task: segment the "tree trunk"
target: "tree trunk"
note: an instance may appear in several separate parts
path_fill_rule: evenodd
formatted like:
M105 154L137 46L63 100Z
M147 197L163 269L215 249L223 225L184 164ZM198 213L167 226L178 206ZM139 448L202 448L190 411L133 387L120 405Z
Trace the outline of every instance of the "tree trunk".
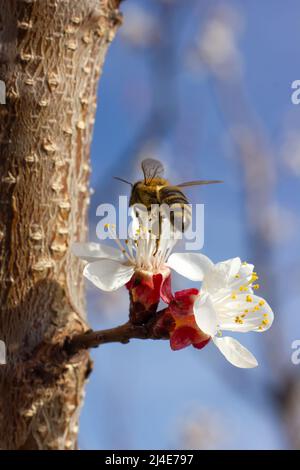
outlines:
M0 339L5 341L7 350L7 365L0 365L0 449L76 449L79 411L82 401L84 384L90 369L89 353L83 353L68 363L54 366L47 359L46 349L39 346L62 342L67 335L87 330L84 315L82 266L70 252L71 242L85 239L87 209L89 201L89 151L95 115L97 84L105 54L120 21L118 7L121 0L0 0L0 79L6 84L6 105L0 105Z

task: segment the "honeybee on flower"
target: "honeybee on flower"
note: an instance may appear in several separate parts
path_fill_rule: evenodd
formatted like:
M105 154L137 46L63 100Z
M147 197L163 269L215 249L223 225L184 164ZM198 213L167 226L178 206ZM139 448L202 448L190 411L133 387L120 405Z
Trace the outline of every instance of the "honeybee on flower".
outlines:
M114 178L132 186L129 206L132 207L142 204L149 211L156 205L165 209L165 214L169 213L169 219L175 228L184 232L191 222L192 215L188 200L183 191L187 187L200 186L220 183L223 181L217 180L198 180L180 183L175 185L170 183L164 176L164 165L159 161L152 158L148 158L142 161L141 166L143 174L143 179L133 184L119 177ZM160 223L161 219L159 214L156 221Z
M87 261L82 274L97 287L105 291L113 291L123 286L128 289L130 296L130 323L142 325L154 320L153 326L156 330L167 331L162 337L169 337L171 348L176 351L192 344L196 349L201 349L212 341L230 363L239 368L253 368L259 364L253 354L232 336L223 336L224 330L238 333L255 332L263 332L269 329L273 322L274 314L266 300L254 293L260 287L257 283L258 277L252 264L244 263L238 257L214 264L208 257L200 253L171 253L177 241L176 236L171 237L169 219L163 219L162 230L157 238L147 224L146 218L135 216L133 220L133 231L125 243L118 239L113 225L108 227L118 248L96 243L75 243L72 248L75 255ZM171 269L190 280L201 282L198 290L194 288L172 293L171 286ZM168 305L156 319L156 312L161 299Z

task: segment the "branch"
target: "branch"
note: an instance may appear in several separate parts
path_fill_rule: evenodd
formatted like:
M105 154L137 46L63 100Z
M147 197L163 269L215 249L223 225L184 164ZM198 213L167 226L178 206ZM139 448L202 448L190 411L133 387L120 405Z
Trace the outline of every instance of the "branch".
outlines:
M124 344L128 343L132 339L151 339L155 340L162 339L168 339L170 334L163 328L157 328L157 322L163 314L164 309L155 316L156 317L145 324L140 325L138 324L134 324L130 321L122 325L109 329L97 331L89 330L85 333L79 334L65 340L61 351L69 357L74 355L83 350L86 350L91 348L95 348L102 344L116 342Z

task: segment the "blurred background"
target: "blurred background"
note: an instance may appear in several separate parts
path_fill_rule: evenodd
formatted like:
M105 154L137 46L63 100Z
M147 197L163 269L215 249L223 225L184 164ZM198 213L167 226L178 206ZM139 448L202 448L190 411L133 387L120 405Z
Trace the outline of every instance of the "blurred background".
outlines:
M263 335L249 333L238 337L258 358L260 366L252 370L235 369L211 344L201 351L191 348L172 353L167 341L155 342L134 340L128 345L110 344L93 351L94 372L91 376L81 417L80 449L275 449L300 448L300 366L292 363L292 342L300 337L299 286L300 282L299 209L300 143L300 107L291 103L291 83L299 78L300 4L298 0L158 0L127 0L122 3L124 23L108 53L100 86L100 94L92 152L92 195L90 211L90 239L95 241L96 207L103 202L116 203L120 194L128 194L129 187L111 178L116 175L133 181L141 176L140 160L152 155L165 163L167 176L174 182L201 178L225 180L223 186L188 189L189 201L205 203L205 241L203 252L216 261L238 256L255 264L260 277L260 295L268 299L276 315L273 327ZM128 313L127 293L125 289L107 295L87 284L88 316L92 326L97 329L111 327L126 321ZM179 276L174 279L175 289L192 286Z

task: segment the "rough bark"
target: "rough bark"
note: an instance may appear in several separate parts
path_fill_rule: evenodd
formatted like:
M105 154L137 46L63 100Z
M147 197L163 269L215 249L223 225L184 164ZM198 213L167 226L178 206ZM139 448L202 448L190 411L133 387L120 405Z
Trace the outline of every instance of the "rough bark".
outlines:
M84 318L82 267L69 250L72 241L85 239L86 232L86 217L89 198L89 152L95 113L97 84L106 51L120 21L118 9L120 0L0 0L0 79L6 83L6 105L0 105L0 337L5 342L7 349L7 364L0 366L0 449L76 449L79 414L85 380L90 370L90 361L87 351L63 365L52 365L46 356L34 354L40 344L63 342L66 336L84 332L87 328ZM25 367L28 362L34 367Z

